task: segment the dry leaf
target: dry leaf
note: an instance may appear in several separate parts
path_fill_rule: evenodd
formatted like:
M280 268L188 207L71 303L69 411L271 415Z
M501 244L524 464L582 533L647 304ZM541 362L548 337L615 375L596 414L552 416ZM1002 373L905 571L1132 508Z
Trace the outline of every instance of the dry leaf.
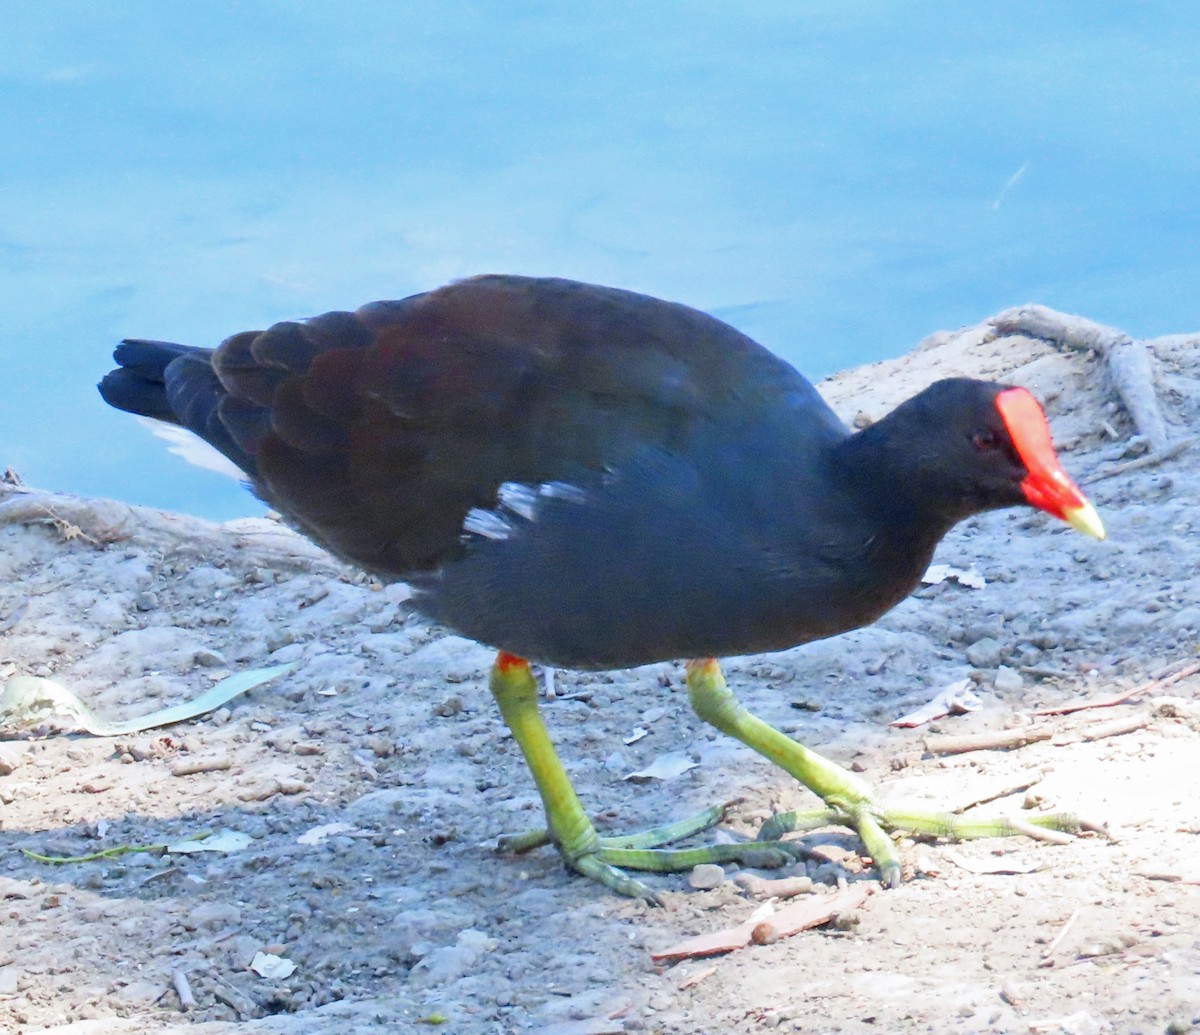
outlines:
M936 564L930 566L922 577L921 582L926 585L936 585L949 580L953 580L965 587L975 589L983 589L986 585L986 579L973 569L965 570L946 564Z
M970 872L978 874L1001 875L1021 875L1035 872L1043 868L1043 863L1024 864L998 860L990 861L970 859L948 850L943 854L958 866Z
M353 835L361 835L368 833L346 822L335 822L314 827L297 837L297 843L304 845L317 845L323 843L328 837L346 834Z
M888 724L893 727L912 728L951 714L962 714L979 709L982 703L980 699L973 691L973 681L965 679L949 685L939 692L930 702Z
M269 953L259 951L255 955L250 965L252 971L267 979L276 980L284 979L292 975L298 967L292 960Z
M693 768L697 768L697 763L681 752L663 754L658 757L645 769L627 775L623 778L628 781L641 782L652 780L669 780L677 777Z

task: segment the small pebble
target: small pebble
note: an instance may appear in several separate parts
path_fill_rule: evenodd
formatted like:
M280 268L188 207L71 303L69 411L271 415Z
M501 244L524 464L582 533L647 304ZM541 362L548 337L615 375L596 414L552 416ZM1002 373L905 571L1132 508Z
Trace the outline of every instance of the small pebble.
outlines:
M1002 693L1015 692L1023 688L1024 682L1019 672L1006 666L1000 665L997 670L994 679L994 686L997 691Z
M431 949L411 970L409 980L414 987L429 987L449 984L458 980L475 970L481 958L496 948L496 942L479 930L467 929L458 933L455 944Z
M1151 444L1148 439L1140 435L1134 435L1127 440L1124 447L1120 452L1120 458L1125 459L1134 458L1142 456L1149 452L1151 448Z
M1158 619L1153 613L1149 613L1143 609L1129 609L1116 616L1113 622L1113 627L1117 632L1136 635L1149 629L1157 623Z
M302 742L296 744L293 750L293 753L300 756L315 756L325 754L325 749L321 744L313 742Z
M283 791L280 781L273 779L268 779L252 784L237 793L237 798L242 801L261 801L266 800Z
M462 698L457 695L452 695L433 707L433 715L440 717L452 717L461 713L464 709L464 703Z
M241 919L241 911L237 906L227 902L204 902L193 908L183 920L183 926L188 930L225 928L239 924Z
M971 644L966 651L966 659L970 665L980 668L994 668L999 665L1001 660L1001 645L998 640L991 637L984 637Z
M393 741L382 736L376 735L370 735L363 738L362 743L363 748L372 752L373 755L379 758L386 758L392 756L395 752L395 745Z
M172 776L180 777L210 772L229 770L232 766L232 760L224 754L218 756L181 758L172 765L171 772Z
M721 865L705 863L695 866L689 875L688 882L691 887L697 890L708 890L718 887L726 880L725 869Z

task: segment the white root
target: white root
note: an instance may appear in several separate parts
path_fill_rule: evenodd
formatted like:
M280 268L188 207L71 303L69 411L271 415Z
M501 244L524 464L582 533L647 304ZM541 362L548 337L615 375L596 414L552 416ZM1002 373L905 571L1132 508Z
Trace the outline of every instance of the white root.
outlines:
M1134 340L1120 330L1076 316L1061 313L1041 305L1030 304L1005 310L989 321L997 334L1022 334L1047 340L1067 348L1094 351L1103 357L1110 377L1139 434L1146 439L1154 453L1165 450L1169 444L1165 421L1158 403L1154 382L1153 358L1147 342Z
M1139 432L1150 444L1153 454L1168 448L1166 425L1157 401L1150 350L1143 341L1127 341L1116 346L1106 354L1109 372L1125 405Z

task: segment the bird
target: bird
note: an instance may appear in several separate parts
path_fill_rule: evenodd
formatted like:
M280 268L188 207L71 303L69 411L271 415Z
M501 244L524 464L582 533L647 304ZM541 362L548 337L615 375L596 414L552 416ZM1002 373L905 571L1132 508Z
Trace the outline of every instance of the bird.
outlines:
M771 727L734 698L721 673L720 658L783 650L870 624L916 589L938 543L957 522L984 511L1017 506L1036 507L1101 540L1106 535L1098 514L1060 464L1043 409L1026 388L965 378L937 381L865 429L850 431L797 369L723 321L696 309L634 292L564 279L492 274L464 279L425 293L235 334L214 348L126 338L98 390L112 407L189 429L237 464L258 496L318 545L382 580L408 582L416 611L497 651L488 685L541 794L546 826L501 842L516 852L552 843L568 867L623 895L661 901L636 871L684 871L701 861L780 867L798 858L786 832L840 824L856 831L886 886L899 884L902 866L891 833L957 838L1030 832L1030 824L884 809L866 780ZM560 669L607 670L684 659L689 700L699 718L757 751L816 793L822 806L768 819L755 841L693 848L668 847L721 821L724 806L640 834L601 837L575 791L540 714L532 663ZM1074 818L1055 814L1033 821L1045 829L1076 831Z

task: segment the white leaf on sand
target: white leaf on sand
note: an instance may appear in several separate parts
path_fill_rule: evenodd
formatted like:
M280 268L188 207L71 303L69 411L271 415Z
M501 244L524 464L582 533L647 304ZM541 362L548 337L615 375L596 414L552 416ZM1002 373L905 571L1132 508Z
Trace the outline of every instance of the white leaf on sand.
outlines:
M228 853L242 850L252 845L253 839L250 835L237 831L223 829L207 836L194 836L171 843L166 846L167 853L190 854L204 852L219 852Z
M638 782L653 780L668 780L678 777L698 765L686 755L678 752L665 754L658 757L645 769L629 774L623 779Z
M101 718L73 692L60 683L39 677L15 676L7 680L0 691L0 725L22 727L41 722L52 716L69 716L87 732L100 737L119 736L179 722L211 712L236 697L293 669L292 663L238 673L222 680L194 699L156 711L132 720L114 722Z
M297 838L297 843L305 845L317 845L322 843L329 837L344 834L348 834L353 836L362 835L368 832L348 823L342 822L318 825L310 829Z
M1086 1011L1080 1011L1070 1015L1050 1017L1042 1019L1031 1018L1027 1022L1029 1031L1035 1033L1047 1032L1045 1033L1057 1032L1066 1035L1098 1035L1106 1029L1107 1025L1103 1025Z
M295 972L297 966L291 959L260 951L255 954L250 966L252 971L265 978L272 980L278 980L287 978Z
M751 921L759 922L773 915L776 911L776 904L772 901L767 901L758 906L747 919Z
M648 735L646 729L639 727L635 727L629 736L623 738L623 743L627 745L631 745Z
M910 713L892 721L889 725L893 727L909 728L918 726L950 714L961 714L980 709L982 702L973 690L973 682L967 678L944 687L931 701Z
M976 874L1003 875L1021 875L1036 872L1044 867L1044 863L1038 862L1029 864L1016 862L1000 858L990 861L971 859L953 851L947 850L944 855L961 868Z
M986 579L973 569L965 570L946 564L936 564L930 566L922 577L922 583L928 585L935 585L952 579L965 587L975 589L983 589L986 585Z

